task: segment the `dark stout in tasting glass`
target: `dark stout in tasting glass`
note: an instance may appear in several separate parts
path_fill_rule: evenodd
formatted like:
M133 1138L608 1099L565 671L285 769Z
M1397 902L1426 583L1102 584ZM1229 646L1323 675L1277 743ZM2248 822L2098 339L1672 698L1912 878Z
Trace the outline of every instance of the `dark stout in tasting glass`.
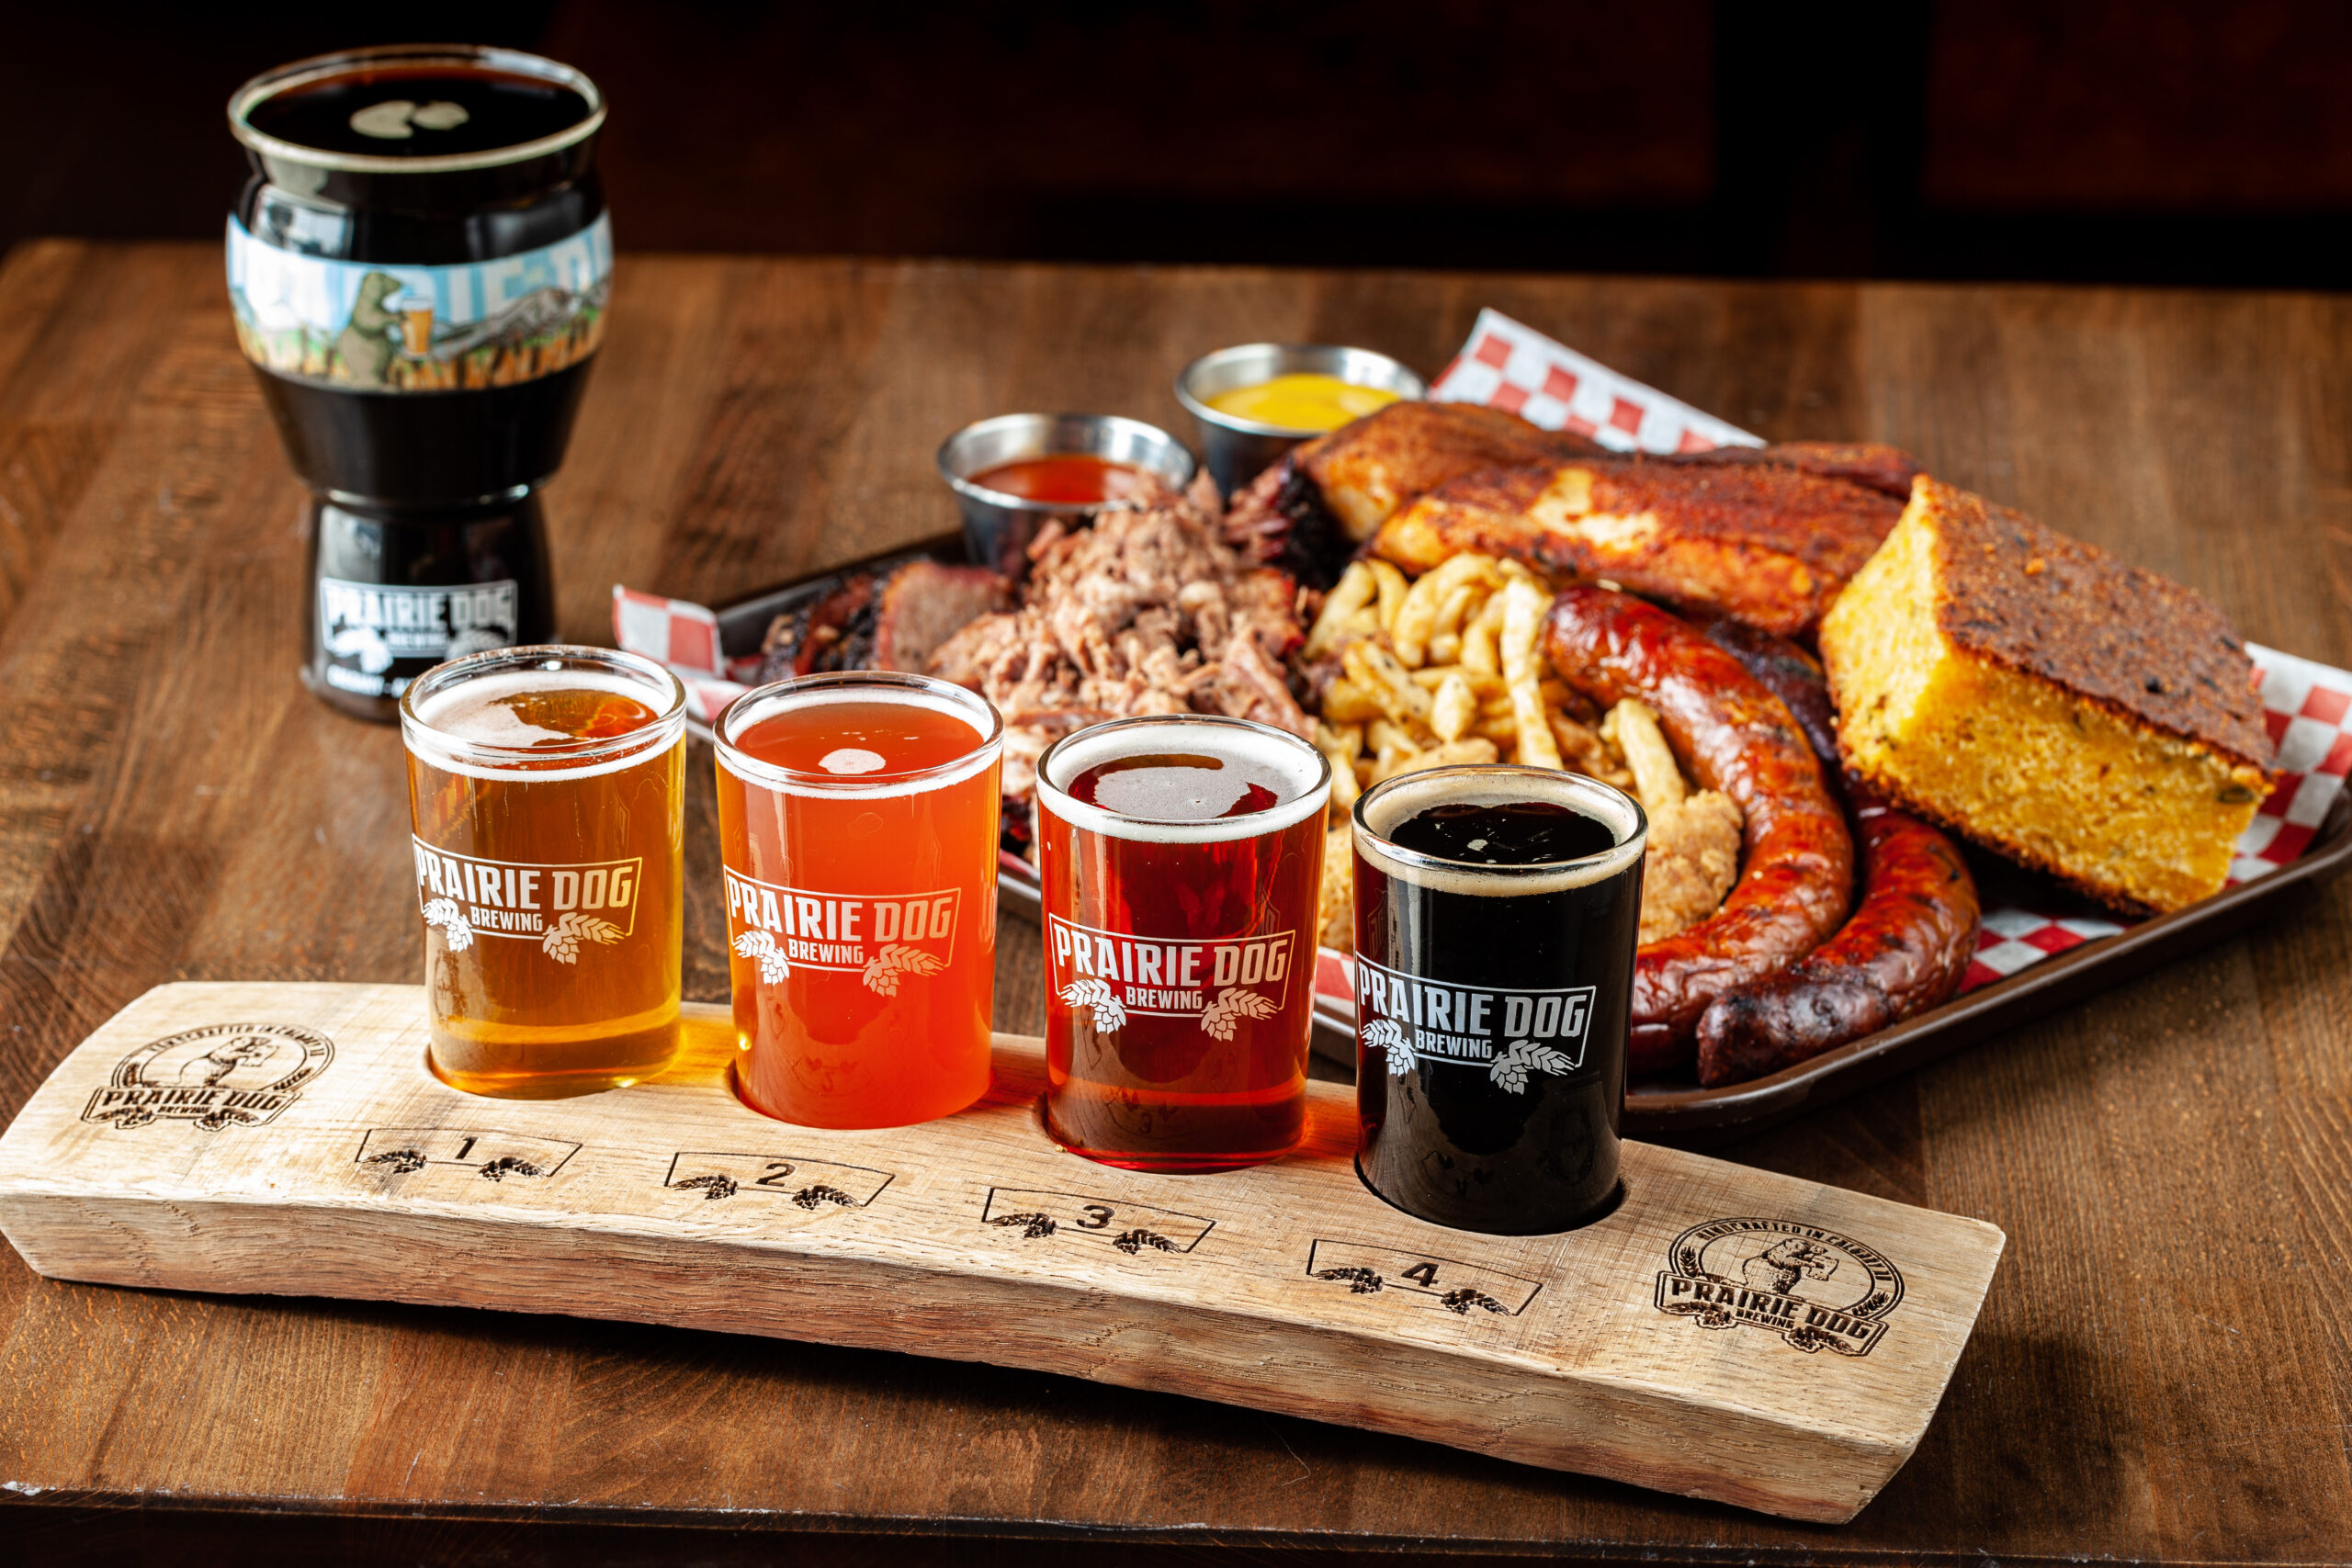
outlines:
M1288 732L1241 719L1183 715L1125 719L1096 726L1058 740L1039 761L1036 798L1047 977L1047 1131L1067 1148L1105 1163L1142 1171L1205 1172L1254 1165L1289 1151L1303 1136L1322 854L1331 773L1323 753Z
M1374 1191L1411 1215L1455 1228L1506 1235L1556 1233L1598 1218L1616 1201L1630 1003L1647 821L1636 801L1600 782L1550 770L1486 766L1400 774L1363 794L1353 810L1361 1176Z
M307 684L328 703L358 716L390 721L408 683L438 662L492 648L547 641L554 629L547 546L537 491L558 468L603 329L613 259L609 224L593 159L605 108L594 85L572 68L517 51L413 44L367 49L297 62L250 80L232 97L228 118L252 168L227 224L228 275L236 330L294 467L312 493Z

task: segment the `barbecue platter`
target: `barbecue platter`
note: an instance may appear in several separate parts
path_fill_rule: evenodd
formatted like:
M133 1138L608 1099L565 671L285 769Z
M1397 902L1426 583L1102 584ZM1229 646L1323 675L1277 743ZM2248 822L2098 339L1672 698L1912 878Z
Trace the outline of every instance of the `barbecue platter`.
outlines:
M1636 1096L1740 1086L1876 1035L1951 1000L1979 942L1977 868L2018 868L2128 919L2183 910L2222 891L2233 843L2269 789L2274 761L2244 642L2200 595L1930 477L1910 455L1881 445L1804 442L1633 456L1479 405L1400 400L1295 449L1223 502L1210 483L1142 485L1087 523L1050 523L1033 544L1025 579L936 563L894 617L888 588L914 567L844 574L860 625L810 640L807 605L767 625L763 677L846 658L939 672L991 698L1007 721L1004 841L1016 879L1028 847L1034 759L1058 736L1108 717L1193 710L1256 718L1310 739L1333 760L1339 803L1398 773L1457 763L1521 762L1590 774L1634 794L1650 819L1632 1061ZM1335 810L1322 897L1326 953L1351 950L1351 860L1344 815ZM2009 777L2030 758L2024 794Z

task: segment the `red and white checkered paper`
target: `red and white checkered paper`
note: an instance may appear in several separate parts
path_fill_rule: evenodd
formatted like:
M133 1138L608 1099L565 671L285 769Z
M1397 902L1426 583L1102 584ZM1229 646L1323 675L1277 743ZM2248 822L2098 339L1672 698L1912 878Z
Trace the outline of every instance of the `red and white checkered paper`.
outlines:
M614 586L613 615L616 647L660 661L679 676L686 690L689 716L706 726L713 724L721 711L754 680L761 661L757 656L727 660L722 652L716 614L703 605Z
M1482 310L1467 343L1430 389L1432 400L1478 403L1501 409L1546 429L1566 430L1615 450L1668 453L1702 451L1727 446L1763 446L1758 437L1612 370L1490 309Z
M1571 430L1616 449L1667 453L1764 444L1760 438L1633 380L1490 309L1482 311L1464 347L1430 389L1432 399L1500 407L1545 428ZM2268 730L2277 745L2280 782L2237 844L2229 883L2239 885L2290 863L2309 844L2352 769L2352 673L2249 643ZM707 726L756 675L759 659L724 659L715 617L709 608L616 587L613 595L617 646L660 660L680 675L687 687L690 711ZM2117 920L2052 908L1997 904L1984 909L1978 951L1962 985L1965 992L2017 973L2041 960L2127 929ZM1351 964L1328 949L1317 966L1317 992L1352 1005Z

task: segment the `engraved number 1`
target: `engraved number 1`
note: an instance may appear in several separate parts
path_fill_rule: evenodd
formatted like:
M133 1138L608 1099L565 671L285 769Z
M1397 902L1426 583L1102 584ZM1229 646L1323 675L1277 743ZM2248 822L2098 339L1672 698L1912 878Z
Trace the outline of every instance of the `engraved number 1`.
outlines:
M1437 1271L1437 1265L1432 1262L1422 1262L1404 1271L1402 1278L1418 1281L1423 1288L1433 1289Z
M465 1138L456 1156L457 1161L461 1162L467 1159L471 1150L478 1141L478 1137L469 1135Z

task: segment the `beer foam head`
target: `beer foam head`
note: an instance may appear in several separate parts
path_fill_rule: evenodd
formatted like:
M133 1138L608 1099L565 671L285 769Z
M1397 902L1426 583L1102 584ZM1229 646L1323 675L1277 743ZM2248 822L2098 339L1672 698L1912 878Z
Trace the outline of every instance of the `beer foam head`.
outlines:
M725 710L715 728L719 763L740 780L773 791L836 800L885 798L929 792L966 780L991 766L1001 753L1002 720L990 702L953 683L931 677L894 671L850 671L791 679L745 694ZM888 759L872 750L844 742L825 752L816 771L796 770L747 754L736 744L752 727L784 714L814 711L820 721L824 706L880 702L919 707L950 716L974 731L975 748L947 762L918 770L888 772Z
M1324 810L1330 790L1330 764L1319 750L1286 732L1252 721L1203 716L1175 715L1110 721L1068 736L1050 748L1039 763L1037 794L1040 807L1076 827L1136 842L1210 843L1252 837L1286 829ZM1136 756L1206 754L1238 767L1246 782L1261 783L1278 796L1277 804L1252 814L1200 820L1167 820L1080 801L1069 793L1071 784L1091 768Z
M496 649L438 666L413 682L401 702L404 739L419 760L444 771L477 777L510 777L549 782L591 776L632 766L675 743L684 728L684 691L674 676L649 660L607 649L556 647ZM625 734L582 738L530 721L514 699L554 693L602 694L625 697L648 708L653 717Z
M1503 765L1470 765L1409 773L1382 783L1360 796L1353 811L1353 843L1364 859L1389 875L1438 891L1481 896L1515 896L1553 893L1600 882L1625 871L1645 852L1648 822L1639 804L1619 790L1591 778L1546 769ZM1488 865L1452 860L1408 849L1390 841L1389 834L1419 814L1441 806L1499 806L1529 802L1554 804L1597 821L1608 829L1615 843L1594 854L1560 862Z

